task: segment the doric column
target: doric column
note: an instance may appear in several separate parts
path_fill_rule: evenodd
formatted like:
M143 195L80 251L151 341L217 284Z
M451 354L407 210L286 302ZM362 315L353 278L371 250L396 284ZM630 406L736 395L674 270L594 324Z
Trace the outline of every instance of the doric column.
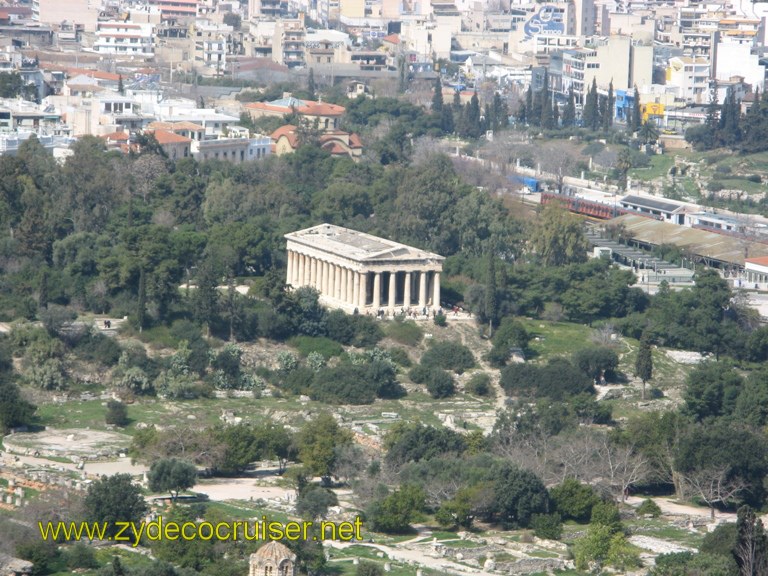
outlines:
M404 306L408 309L411 305L411 272L406 272L404 276L404 300L403 298Z
M388 308L393 311L395 307L396 295L396 278L397 280L396 272L389 272L389 279L388 302Z
M376 272L374 276L373 291L373 301L372 306L378 311L381 305L381 272Z
M310 284L311 282L312 287L317 288L319 284L318 275L318 261L315 257L311 257L311 279Z
M287 253L287 259L286 281L287 286L292 284L292 273L293 255L292 251L288 250Z
M367 271L360 272L359 285L359 296L358 305L361 309L366 306L367 298Z
M427 299L426 295L427 291L427 271L421 271L419 277L419 307L423 309L426 305Z
M329 296L329 290L328 285L329 281L330 267L329 262L323 260L323 269L321 287L322 292L325 296Z
M299 270L300 266L300 254L293 252L293 263L292 282L295 286L299 285L299 280L300 274Z
M351 280L353 284L352 293L352 303L359 311L360 305L360 272L354 271L351 276Z
M433 304L436 308L440 306L440 272L434 272L433 287Z
M309 256L304 256L304 268L305 266L304 275L304 285L311 285L311 266L312 258Z
M340 277L341 275L339 266L334 264L332 273L333 279L333 292L332 294L335 299L340 299Z
M345 301L347 304L356 305L356 298L354 294L355 288L357 284L355 277L355 273L353 270L349 269L347 274L346 293Z
M340 276L341 278L340 295L339 299L343 302L347 302L347 282L349 269L342 267Z
M302 254L299 254L299 272L298 276L299 280L299 286L303 286L305 283L305 270L306 268L305 264L306 256Z

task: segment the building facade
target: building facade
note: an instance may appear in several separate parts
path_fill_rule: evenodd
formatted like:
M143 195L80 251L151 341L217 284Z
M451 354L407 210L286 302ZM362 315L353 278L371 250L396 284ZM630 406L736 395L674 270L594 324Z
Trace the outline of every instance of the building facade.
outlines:
M135 57L141 59L154 58L154 26L150 24L139 24L124 22L111 21L97 23L96 40L93 45L93 51L99 54Z
M321 302L331 307L363 313L385 308L391 312L398 308L417 307L421 309L440 305L440 281L443 260L442 256L371 235L329 224L322 224L317 226L285 235L287 242L288 263L286 283L294 288L309 286L319 290Z

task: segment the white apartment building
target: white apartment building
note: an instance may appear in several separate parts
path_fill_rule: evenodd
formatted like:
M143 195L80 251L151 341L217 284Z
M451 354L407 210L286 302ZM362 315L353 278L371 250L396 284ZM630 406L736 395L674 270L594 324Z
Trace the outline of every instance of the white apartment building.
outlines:
M612 82L614 90L632 90L635 85L642 86L652 84L653 62L653 46L635 42L628 36L612 36L608 38L597 38L592 40L592 46L563 51L562 93L566 95L572 85L577 102L584 103L584 97L589 90L594 79L599 89L606 90Z
M232 33L233 29L231 26L205 21L198 20L194 28L194 40L195 44L194 53L194 58L196 65L206 66L217 73L222 73L226 70L228 49L228 38Z
M305 65L305 52L306 30L303 15L301 15L297 19L281 19L276 22L272 44L272 57L273 61L287 66L291 68L301 67Z
M686 102L698 104L707 104L711 102L710 85L710 61L708 57L684 56L670 58L666 76L667 84L676 86L678 98L684 99Z
M131 57L138 59L154 58L154 24L141 24L126 22L109 21L97 23L96 38L92 48L97 54Z
M101 8L101 0L33 0L32 5L33 20L47 25L58 26L65 22L81 26L87 32L95 32Z
M420 18L409 18L403 20L401 29L400 40L405 50L415 52L422 61L430 61L433 57L440 58L450 58L452 33L447 25L440 26L435 20Z

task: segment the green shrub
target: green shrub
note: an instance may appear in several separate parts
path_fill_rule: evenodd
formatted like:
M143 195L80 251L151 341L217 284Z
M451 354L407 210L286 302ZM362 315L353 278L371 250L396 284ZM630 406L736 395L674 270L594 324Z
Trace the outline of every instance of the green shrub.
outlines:
M74 570L80 568L97 568L99 565L95 557L94 549L82 542L77 542L66 550L65 557L67 568Z
M387 336L396 342L411 347L415 347L419 345L423 337L423 331L419 325L412 321L405 321L396 317L396 321L388 323L386 330Z
M637 514L642 516L651 515L654 519L660 516L662 512L661 509L652 499L648 498L649 499L645 499L637 509Z
M618 367L619 358L617 353L614 349L604 346L595 346L575 351L572 356L572 363L578 367L585 375L592 379L599 379L602 375L608 380L612 380L615 376L615 372Z
M127 425L129 421L127 413L127 407L121 402L114 400L110 400L107 405L107 412L105 416L105 422L110 425L123 426Z
M424 354L421 360L421 364L428 367L434 367L453 371L459 374L475 366L475 359L470 349L463 345L455 342L444 341L442 342L433 342L431 346Z
M539 538L554 540L559 540L562 535L562 522L559 514L556 513L552 514L533 514L531 524L535 535Z
M455 385L453 377L447 371L436 369L432 369L426 383L427 389L430 395L435 399L446 398L455 394Z
M465 387L467 392L478 396L485 397L494 395L494 391L491 385L491 378L486 372L478 372L473 374Z
M408 375L412 382L416 384L425 384L427 381L433 369L420 365L416 365L409 371Z
M398 347L394 347L389 349L390 357L393 362L405 368L412 367L412 362L407 352L403 349Z
M436 326L443 327L447 326L447 318L445 314L439 313L434 316L434 317L433 321Z
M297 336L290 339L288 343L297 349L299 353L302 357L306 357L312 352L317 352L327 359L336 356L340 356L343 352L343 347L337 342L326 337L301 336Z
M573 478L567 478L560 484L550 489L550 496L555 506L555 510L566 520L573 520L580 523L587 523L590 519L593 507L601 501L591 486L581 483L577 480Z

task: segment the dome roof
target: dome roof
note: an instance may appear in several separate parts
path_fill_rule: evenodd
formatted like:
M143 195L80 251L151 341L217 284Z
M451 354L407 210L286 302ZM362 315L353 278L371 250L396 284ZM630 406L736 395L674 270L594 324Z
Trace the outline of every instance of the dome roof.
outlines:
M257 552L251 555L251 561L255 561L259 563L269 562L276 566L286 559L295 562L296 556L289 548L277 541L271 541L258 549Z

